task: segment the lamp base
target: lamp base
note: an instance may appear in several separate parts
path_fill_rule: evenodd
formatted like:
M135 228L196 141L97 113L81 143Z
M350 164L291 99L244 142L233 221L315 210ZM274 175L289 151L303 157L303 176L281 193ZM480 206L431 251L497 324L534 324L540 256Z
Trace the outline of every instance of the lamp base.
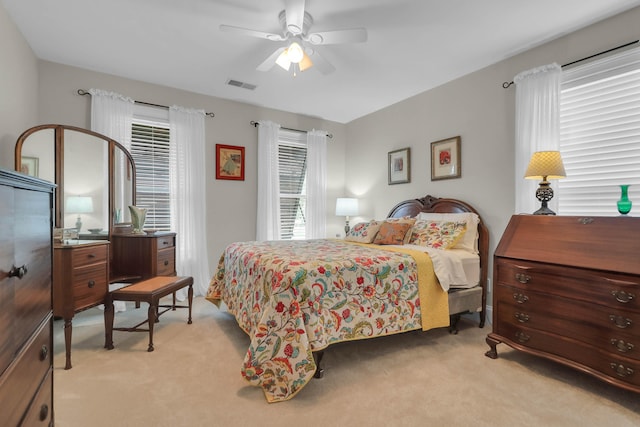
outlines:
M556 215L556 213L547 207L547 203L545 202L543 202L542 206L532 214L535 215Z
M550 187L550 183L545 178L542 182L539 183L539 186L536 191L536 197L541 203L541 207L532 214L537 215L556 215L555 212L548 208L547 203L549 201L553 198L554 193L552 188Z
M350 229L349 222L347 219L344 229L345 231L345 236L348 235Z

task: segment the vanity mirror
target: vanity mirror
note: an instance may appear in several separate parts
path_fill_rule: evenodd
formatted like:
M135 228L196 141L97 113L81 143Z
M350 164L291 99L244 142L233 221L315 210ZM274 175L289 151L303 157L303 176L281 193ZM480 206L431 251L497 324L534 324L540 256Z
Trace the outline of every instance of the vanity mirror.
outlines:
M135 164L129 152L119 142L98 133L77 127L55 124L49 124L32 127L21 134L15 146L15 168L31 175L53 182L57 185L54 200L54 226L58 228L77 228L80 235L98 239L110 239L115 224L130 222L128 206L135 205Z

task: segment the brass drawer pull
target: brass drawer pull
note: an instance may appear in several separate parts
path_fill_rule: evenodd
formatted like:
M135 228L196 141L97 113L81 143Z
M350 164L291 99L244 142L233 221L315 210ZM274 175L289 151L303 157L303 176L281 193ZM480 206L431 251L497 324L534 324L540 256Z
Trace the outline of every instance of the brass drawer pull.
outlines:
M610 293L615 297L618 302L623 303L628 303L634 300L635 296L634 294L625 292L626 291L620 290L615 290Z
M515 318L521 323L525 323L529 321L530 318L528 314L517 312L515 314Z
M519 283L526 284L531 280L531 278L530 276L523 273L517 273L515 276L516 279Z
M594 219L589 217L585 217L578 219L578 222L583 225L587 225L593 223Z
M632 320L618 315L610 315L609 317L612 322L619 328L624 329L632 325Z
M169 265L169 261L167 260L164 261L164 266L168 266Z
M633 344L623 341L625 340L617 339L611 339L611 343L619 352L626 353L632 350L633 350L634 346Z
M97 256L93 253L89 253L91 254L88 254L88 258L94 258Z
M40 421L44 421L48 419L48 415L49 409L47 404L43 404L40 409L39 416Z
M625 378L634 374L634 370L632 369L624 366L624 365L613 362L609 364L611 365L610 366L615 372L619 377Z
M40 359L41 361L45 361L47 358L49 351L48 353L48 348L46 345L42 345L40 353Z
M88 283L88 287L91 288L93 288L95 286L95 282L94 280L90 280Z
M525 343L530 340L531 337L523 332L520 331L515 334L517 340L522 343Z
M517 303L521 304L525 303L529 299L527 296L520 293L514 293L513 296Z
M21 279L26 275L28 271L26 265L22 265L24 266L18 267L12 266L12 267L8 274L8 277L17 277Z

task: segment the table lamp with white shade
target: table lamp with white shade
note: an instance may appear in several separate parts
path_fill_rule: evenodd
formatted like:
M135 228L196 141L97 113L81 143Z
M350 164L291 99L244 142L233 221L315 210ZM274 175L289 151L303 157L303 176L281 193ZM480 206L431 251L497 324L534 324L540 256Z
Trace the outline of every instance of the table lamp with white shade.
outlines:
M349 216L355 216L359 214L358 199L354 198L337 198L336 203L336 216L346 216L345 231L347 235L350 229L349 222Z
M65 213L72 214L78 214L77 220L75 225L78 232L79 233L82 227L82 222L80 214L89 213L93 213L93 202L91 196L69 196L66 200L65 209Z

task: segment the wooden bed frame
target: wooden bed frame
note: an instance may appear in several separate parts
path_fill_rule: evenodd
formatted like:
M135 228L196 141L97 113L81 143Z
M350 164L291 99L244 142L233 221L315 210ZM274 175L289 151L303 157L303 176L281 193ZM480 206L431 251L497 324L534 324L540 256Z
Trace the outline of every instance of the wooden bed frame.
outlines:
M429 213L464 213L468 212L475 213L480 220L478 224L478 249L480 261L480 281L477 287L469 289L449 289L450 324L449 332L454 334L458 333L457 324L462 314L476 312L479 297L481 301L481 308L479 312L480 320L479 327L484 328L486 317L486 303L489 257L489 232L480 215L472 206L459 200L447 198L438 198L428 195L421 198L402 201L392 208L387 218L414 217L422 212ZM317 368L314 378L323 378L324 370L321 365L324 349L313 353L314 358Z
M487 286L489 259L489 232L480 215L473 207L466 203L459 200L447 198L438 198L427 195L419 199L412 199L401 202L392 208L387 216L391 218L395 218L407 216L412 217L417 216L420 212L433 213L458 213L471 212L476 214L479 218L478 231L479 235L478 246L481 273L479 286L482 292L480 319L479 327L484 328L486 317L486 304ZM459 305L457 300L462 297L469 290L463 290L453 289L449 291L449 296L451 321L450 332L457 333L456 326L461 314L469 311L463 308L461 309L455 307L464 307L464 304Z

